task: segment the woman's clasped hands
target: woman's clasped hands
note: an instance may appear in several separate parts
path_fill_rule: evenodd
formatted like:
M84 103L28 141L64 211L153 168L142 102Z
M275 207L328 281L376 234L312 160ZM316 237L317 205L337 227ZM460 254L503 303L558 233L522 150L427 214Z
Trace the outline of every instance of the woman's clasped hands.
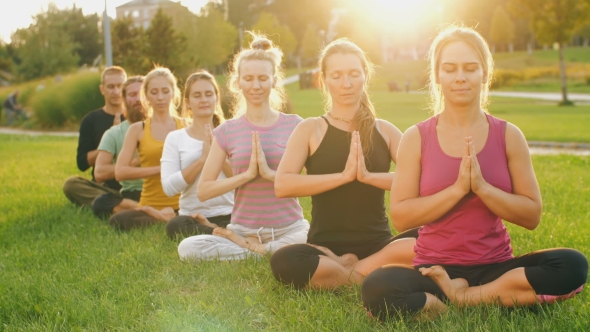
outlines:
M371 173L367 170L359 133L358 131L353 131L352 134L351 141L350 150L347 161L345 165L345 169L341 172L346 184L347 183L356 180L363 183L366 183L371 175Z
M272 181L274 181L276 171L271 169L268 165L264 152L261 145L258 132L252 132L252 152L250 161L249 166L246 173L250 179L254 179L259 175L265 179Z
M471 191L477 195L489 185L485 180L482 175L473 140L471 136L465 138L464 148L457 181L456 180L455 185L460 191L464 195L468 194Z

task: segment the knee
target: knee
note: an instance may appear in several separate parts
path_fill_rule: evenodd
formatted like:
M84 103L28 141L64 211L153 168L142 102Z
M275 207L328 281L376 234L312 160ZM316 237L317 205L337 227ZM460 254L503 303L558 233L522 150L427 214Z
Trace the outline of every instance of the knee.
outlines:
M113 209L122 201L122 198L116 195L110 193L106 193L99 196L92 201L91 207L93 212L97 217L101 218L105 218L109 216L113 213Z
M182 233L181 228L182 230L182 223L185 217L186 216L179 216L172 218L166 225L166 232L168 236L171 240L173 240Z
M72 203L77 204L77 203L74 198L74 194L75 192L79 182L80 182L78 177L69 177L64 183L63 188L62 188L65 195Z
M199 240L194 237L190 237L181 241L177 248L180 260L184 261L192 259L197 259L199 251L198 246Z
M574 249L563 249L562 257L564 270L564 280L571 280L572 287L576 288L586 283L588 276L588 262L586 257L580 252Z
M109 225L110 225L117 230L122 230L126 229L124 227L124 212L120 212L113 215L109 218Z
M297 290L306 287L316 270L319 264L319 255L323 254L318 250L305 244L295 244L278 249L272 256L270 260L271 269L276 280L289 285L293 285Z
M412 280L416 278L414 269L390 267L392 268L379 268L368 275L363 281L361 287L362 300L365 308L374 317L384 320L399 315L404 315L413 314L421 310L424 306L426 302L426 296L424 292L415 292L412 288Z

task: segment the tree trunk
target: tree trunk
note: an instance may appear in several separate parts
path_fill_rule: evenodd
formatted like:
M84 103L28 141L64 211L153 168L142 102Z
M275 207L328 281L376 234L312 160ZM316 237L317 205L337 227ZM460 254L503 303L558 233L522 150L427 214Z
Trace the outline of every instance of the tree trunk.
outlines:
M564 105L568 104L567 91L567 81L565 64L564 57L564 53L563 49L565 45L564 43L560 43L559 46L559 58L560 68L561 84L562 100L561 104Z

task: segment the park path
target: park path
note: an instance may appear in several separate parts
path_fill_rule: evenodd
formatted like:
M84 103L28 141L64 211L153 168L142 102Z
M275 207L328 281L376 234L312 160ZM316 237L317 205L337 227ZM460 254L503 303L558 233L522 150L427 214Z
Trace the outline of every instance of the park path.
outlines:
M585 156L590 156L590 143L571 143L555 142L533 141L528 142L531 154L540 155L550 155L565 154ZM19 135L41 136L44 135L50 136L73 137L79 136L79 132L62 132L40 131L27 130L14 128L0 127L0 134Z
M489 95L494 96L518 98L536 99L540 100L553 101L562 101L561 93L547 92L526 92L504 91L491 91ZM575 102L590 102L590 94L578 93L568 93L568 99Z

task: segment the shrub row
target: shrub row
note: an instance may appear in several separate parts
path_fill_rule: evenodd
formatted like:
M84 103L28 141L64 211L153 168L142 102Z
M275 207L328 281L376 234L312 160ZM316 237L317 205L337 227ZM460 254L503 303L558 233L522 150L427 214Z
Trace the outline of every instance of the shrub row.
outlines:
M100 74L90 72L73 76L65 79L61 82L55 82L34 94L29 104L35 115L39 123L43 127L58 127L63 125L67 121L77 123L90 111L101 107L104 103L104 99L100 93L99 89L100 81Z
M0 110L4 100L13 92L18 89L20 93L18 101L28 110L32 112L37 126L44 128L61 127L67 122L78 123L87 113L104 105L104 99L99 90L100 80L100 74L96 72L84 72L67 76L60 80L49 79L41 79L32 81L14 86L0 88Z
M501 69L496 69L494 72L494 78L492 82L492 89L516 84L522 82L545 78L560 78L560 71L558 66L553 66L551 67L532 67L519 70ZM588 78L587 73L590 73L590 65L578 64L576 65L568 65L566 69L568 79L585 79L590 85L590 78Z

